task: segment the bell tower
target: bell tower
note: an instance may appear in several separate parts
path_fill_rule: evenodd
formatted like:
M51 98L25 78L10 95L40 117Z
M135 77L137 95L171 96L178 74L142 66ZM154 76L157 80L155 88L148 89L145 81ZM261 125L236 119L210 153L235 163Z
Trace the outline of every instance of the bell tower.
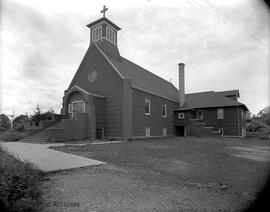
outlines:
M103 15L103 17L87 25L88 28L90 28L90 45L92 42L96 42L95 43L101 40L105 40L116 46L117 46L117 32L122 29L105 17L105 14L108 10L109 9L105 7L107 6L103 6L103 8L101 11L101 12Z

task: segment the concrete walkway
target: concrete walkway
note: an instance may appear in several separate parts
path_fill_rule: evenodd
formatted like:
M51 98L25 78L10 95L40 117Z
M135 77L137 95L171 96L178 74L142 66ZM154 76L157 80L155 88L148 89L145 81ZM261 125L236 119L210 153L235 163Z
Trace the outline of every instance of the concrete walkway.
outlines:
M52 171L69 169L81 167L105 164L104 162L86 158L79 156L54 150L48 147L55 146L61 146L66 145L61 143L49 144L36 144L32 143L12 142L2 142L0 145L6 150L21 160L25 160L34 164L40 169L44 171Z

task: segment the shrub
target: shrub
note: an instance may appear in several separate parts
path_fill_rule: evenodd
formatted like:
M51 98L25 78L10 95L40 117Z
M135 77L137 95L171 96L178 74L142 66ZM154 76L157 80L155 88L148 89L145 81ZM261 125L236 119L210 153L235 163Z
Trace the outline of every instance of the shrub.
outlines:
M24 212L39 211L41 208L41 201L40 199L41 195L41 191L38 185L41 183L43 172L37 169L30 163L21 161L9 154L0 147L0 208L2 208L6 211L13 211Z
M5 141L17 141L24 138L25 136L26 138L26 133L20 132L14 132L8 131L10 132L4 132L1 134L0 135L0 140Z
M0 114L0 132L2 132L10 129L10 121L8 117L9 116L7 116L4 114Z

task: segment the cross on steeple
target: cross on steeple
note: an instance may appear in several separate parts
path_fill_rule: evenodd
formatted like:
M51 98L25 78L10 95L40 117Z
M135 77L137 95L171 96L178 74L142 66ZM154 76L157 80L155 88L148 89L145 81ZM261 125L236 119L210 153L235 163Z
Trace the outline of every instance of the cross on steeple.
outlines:
M108 9L109 8L106 8L105 4L103 7L103 10L101 10L101 13L103 13L103 17L105 17L105 14Z

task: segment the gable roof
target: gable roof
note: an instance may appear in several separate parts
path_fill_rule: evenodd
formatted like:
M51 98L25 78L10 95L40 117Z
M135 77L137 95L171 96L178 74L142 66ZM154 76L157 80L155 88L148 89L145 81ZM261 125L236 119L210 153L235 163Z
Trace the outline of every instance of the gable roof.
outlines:
M177 111L194 109L205 108L217 107L238 106L242 106L245 110L249 110L248 109L244 104L234 100L231 98L226 96L231 96L238 93L239 95L239 90L230 90L232 91L227 91L217 92L211 91L198 93L186 94L185 97L185 104L183 107L176 109Z
M117 30L121 30L121 28L119 27L111 21L105 17L103 17L87 25L86 26L90 28L95 25L101 22L106 22L110 24L112 26Z
M225 91L215 92L221 94L227 97L231 96L235 96L239 98L240 97L239 90L228 90L230 91Z
M175 86L171 83L152 73L132 62L121 56L117 58L112 55L107 54L104 52L99 48L98 48L102 53L106 55L106 56L113 65L120 73L123 78L127 78L131 79L132 85L133 88L143 90L150 93L170 99L176 102L178 102L178 91Z

